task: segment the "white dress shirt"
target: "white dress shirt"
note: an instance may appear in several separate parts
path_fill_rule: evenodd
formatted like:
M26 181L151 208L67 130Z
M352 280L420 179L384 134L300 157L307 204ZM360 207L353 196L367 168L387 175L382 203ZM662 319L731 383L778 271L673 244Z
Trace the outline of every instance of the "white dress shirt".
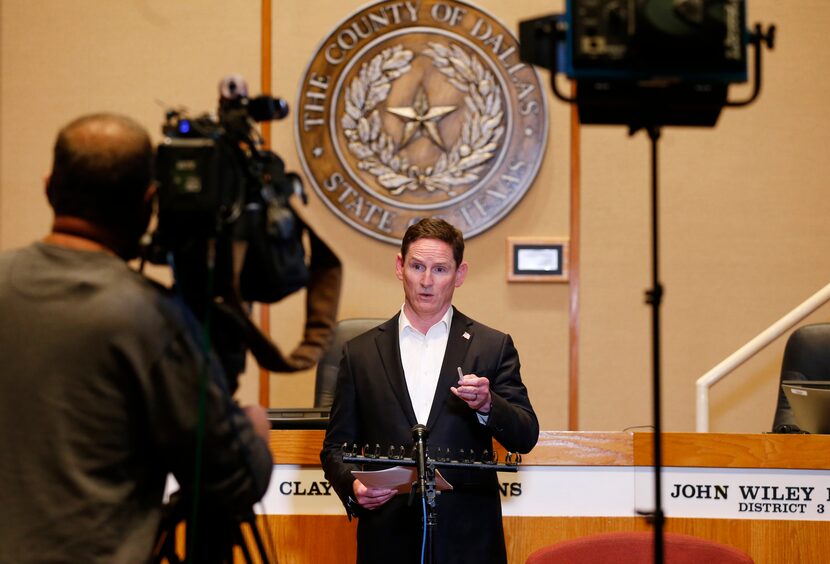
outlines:
M399 341L402 363L409 394L418 423L426 425L433 401L448 340L449 330L454 308L450 306L444 316L426 332L426 336L415 328L407 318L403 306L399 318Z

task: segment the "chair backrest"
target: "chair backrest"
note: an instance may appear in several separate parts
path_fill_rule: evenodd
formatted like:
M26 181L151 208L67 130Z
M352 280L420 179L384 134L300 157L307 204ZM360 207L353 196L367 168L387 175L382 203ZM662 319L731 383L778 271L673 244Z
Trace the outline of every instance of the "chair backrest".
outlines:
M787 380L804 380L808 381L823 380L830 380L830 323L818 323L801 326L791 334L787 341L783 358L779 386L779 397L772 427L775 432L788 428L797 430L796 421L780 383Z
M344 344L349 340L377 326L385 320L378 318L353 318L339 321L336 326L331 344L318 363L316 373L314 407L330 407L333 403L340 361L342 357Z
M526 564L650 564L654 562L653 543L653 532L615 532L594 535L561 542L535 551L527 559ZM672 564L753 564L752 558L738 549L709 540L675 533L664 533L665 562Z

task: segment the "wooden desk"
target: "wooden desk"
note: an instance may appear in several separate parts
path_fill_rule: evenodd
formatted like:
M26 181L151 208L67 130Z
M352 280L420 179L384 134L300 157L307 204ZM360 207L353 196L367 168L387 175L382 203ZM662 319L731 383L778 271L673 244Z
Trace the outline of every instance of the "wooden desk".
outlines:
M830 436L804 436L672 433L663 436L664 467L669 471L675 468L710 469L748 469L752 472L780 469L809 471L830 487ZM665 530L707 538L740 548L752 556L757 564L820 563L830 560L830 521L777 519L753 518L730 519L672 517L670 512ZM626 471L651 466L653 436L649 433L542 432L537 448L522 460L528 471L573 467ZM260 518L262 532L272 540L281 564L352 563L355 556L355 521L350 523L343 513L336 515L269 515ZM504 523L509 563L522 564L531 552L545 545L598 532L642 530L651 529L642 519L634 516L505 516ZM271 431L271 445L277 464L319 468L319 454L323 431ZM827 501L830 512L830 489L816 488L813 501Z

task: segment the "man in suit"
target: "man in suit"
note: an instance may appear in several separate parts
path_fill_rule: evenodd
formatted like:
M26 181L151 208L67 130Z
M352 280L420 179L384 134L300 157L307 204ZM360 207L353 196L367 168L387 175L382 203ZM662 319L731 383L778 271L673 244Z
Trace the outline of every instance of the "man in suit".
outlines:
M474 321L452 307L453 292L466 278L468 266L463 260L464 240L459 230L443 220L427 218L411 226L404 235L396 263L396 275L403 283L405 302L400 312L388 321L345 344L335 398L321 456L326 475L351 515L358 516L357 555L358 563L419 562L422 548L422 506L393 490L366 487L350 473L358 466L342 463L342 444L379 445L384 454L390 446L412 448L412 428L418 424L427 426L429 452L492 451L494 438L510 451L525 453L532 449L538 438L538 422L521 379L518 355L510 336ZM434 533L434 561L440 563L506 563L506 555L496 472L476 469L446 469L441 472L454 489L437 497L437 523Z

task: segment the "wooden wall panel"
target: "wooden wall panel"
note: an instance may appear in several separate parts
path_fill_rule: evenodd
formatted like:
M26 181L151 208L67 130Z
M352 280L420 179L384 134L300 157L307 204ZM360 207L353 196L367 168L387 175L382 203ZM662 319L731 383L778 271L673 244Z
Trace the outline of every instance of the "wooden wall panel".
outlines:
M830 436L668 433L664 435L664 465L669 466L685 466L739 468L830 468ZM666 531L687 534L709 539L739 548L751 555L757 564L818 564L827 561L827 539L830 535L830 522L762 520L667 518ZM583 466L617 466L650 465L652 433L590 433L543 431L536 449L524 458L523 465L550 466L572 465ZM345 516L301 516L269 516L261 519L263 528L274 541L280 562L293 564L354 562L356 522L349 522ZM546 545L595 533L617 531L648 531L651 527L640 517L528 517L508 516L503 519L510 564L522 564L531 552ZM324 431L287 431L271 431L271 446L279 463L316 465Z
M830 523L821 522L766 521L697 519L670 519L666 522L666 531L705 538L741 549L753 557L756 564L821 564L827 561L827 539L830 534ZM264 536L270 535L272 545L281 564L340 564L354 562L356 547L355 537L356 521L349 522L345 516L269 516L260 520L260 528ZM533 551L554 543L598 533L620 531L648 531L651 527L641 518L583 517L505 517L504 524L509 564L522 564Z

